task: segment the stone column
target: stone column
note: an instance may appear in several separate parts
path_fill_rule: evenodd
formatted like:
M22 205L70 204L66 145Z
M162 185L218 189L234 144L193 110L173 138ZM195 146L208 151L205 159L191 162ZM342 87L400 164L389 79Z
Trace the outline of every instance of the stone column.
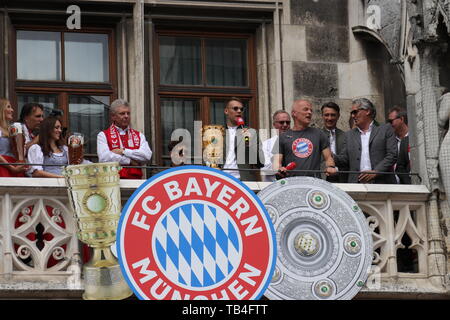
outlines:
M437 192L434 192L431 197L429 203L427 224L428 226L428 274L430 282L437 288L445 290L446 259L445 254L444 245L439 216L439 212L437 200Z
M5 38L5 21L4 23L5 18L5 14L4 12L0 12L0 70L5 70L5 62L4 55L6 54L4 46ZM6 72L1 72L0 77L0 97L4 97L5 95L5 80Z
M145 89L144 84L144 58L144 5L143 0L136 0L133 11L133 50L131 51L133 55L133 61L129 75L130 77L130 102L133 108L132 117L132 126L137 130L144 132L145 125L144 121L145 107L145 97L144 93Z

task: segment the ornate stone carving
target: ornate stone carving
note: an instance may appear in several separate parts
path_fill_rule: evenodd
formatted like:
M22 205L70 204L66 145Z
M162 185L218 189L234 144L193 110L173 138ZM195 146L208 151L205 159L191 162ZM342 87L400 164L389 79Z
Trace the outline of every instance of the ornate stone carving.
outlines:
M441 180L444 186L445 191L449 205L450 205L450 133L449 129L450 107L450 92L445 94L440 98L439 102L438 117L438 121L439 127L441 131L442 141L440 145L439 156L439 168L441 176Z

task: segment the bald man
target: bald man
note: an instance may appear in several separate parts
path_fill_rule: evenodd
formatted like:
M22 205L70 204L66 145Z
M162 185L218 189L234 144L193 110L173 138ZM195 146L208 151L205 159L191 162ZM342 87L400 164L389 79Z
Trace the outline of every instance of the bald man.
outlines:
M285 177L287 174L286 165L292 162L296 162L296 170L320 170L321 154L325 161L326 166L325 171L327 176L335 175L337 172L329 145L329 140L322 130L310 127L313 112L312 105L308 100L296 100L293 104L291 113L294 123L293 127L280 135L279 142L279 152L274 151L274 169L279 171L278 177ZM320 178L320 173L299 172L295 173L290 172L289 176L310 176Z

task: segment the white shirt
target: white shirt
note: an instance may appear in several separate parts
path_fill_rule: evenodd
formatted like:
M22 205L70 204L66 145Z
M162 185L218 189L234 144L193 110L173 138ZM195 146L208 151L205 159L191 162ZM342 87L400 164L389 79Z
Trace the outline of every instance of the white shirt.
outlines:
M360 171L363 171L372 170L370 155L369 144L371 132L372 131L374 122L372 120L372 122L369 127L368 131L364 132L357 127L361 134L361 152L360 167Z
M32 140L31 135L31 134L28 129L26 125L27 124L22 123L23 135L24 133L25 140L25 144L26 144Z
M330 130L326 129L328 131L329 135L330 148L333 154L336 154L336 130L334 129Z
M44 171L42 164L44 163L44 156L41 147L37 144L33 144L29 149L27 155L27 159L28 163L34 164L36 165L31 166L27 173L30 176L32 176L32 173L37 170ZM56 157L63 157L65 151L67 155L68 153L68 148L67 146L63 146L63 151L59 153L54 153L52 154Z
M102 130L97 137L97 151L99 162L117 162L122 165L129 165L132 159L133 160L141 162L147 162L151 160L152 152L145 137L142 133L139 133L140 137L140 147L137 149L124 149L123 155L119 155L111 151L109 148L107 140L105 133ZM128 128L124 130L118 127L116 127L120 135L126 135Z
M398 154L399 152L402 139L397 136L396 135L397 142ZM395 177L398 185L399 183L400 185L400 180L398 176L396 174ZM394 166L394 171L396 171L397 163L395 163ZM405 139L408 136L409 132L408 131L404 137Z
M228 146L226 154L226 159L225 163L223 167L225 169L238 169L237 161L235 151L235 139L237 132L237 127L228 127L227 134L229 135ZM238 170L226 170L225 172L237 178L238 179L240 179L240 175Z
M26 174L31 177L34 171L38 170L43 171L44 171L44 169L42 165L39 164L44 164L44 156L42 150L42 149L39 144L35 144L30 147L28 151L27 158L28 163L35 164L34 166L31 166L29 170L27 170ZM66 145L62 146L63 150L63 151L59 153L53 153L52 155L55 157L63 157L65 153L68 157L68 148ZM85 159L80 163L82 164L86 164L93 163L90 161Z
M265 162L264 166L262 169L261 173L261 177L263 181L271 182L276 180L275 176L276 175L267 171L273 170L273 165L272 161L273 159L273 155L272 151L274 145L278 139L278 138L277 134L271 138L264 141L262 145L263 153L264 151Z

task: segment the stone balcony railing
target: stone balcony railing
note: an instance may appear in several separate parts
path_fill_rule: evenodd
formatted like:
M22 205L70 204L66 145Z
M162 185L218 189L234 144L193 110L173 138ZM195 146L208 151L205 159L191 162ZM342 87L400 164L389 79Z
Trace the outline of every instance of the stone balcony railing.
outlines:
M81 280L81 246L76 236L74 221L68 200L64 179L14 178L0 178L0 298L80 298L83 291L83 284ZM357 298L396 298L401 297L448 296L448 291L435 280L435 270L441 268L444 274L445 266L436 265L430 248L432 239L429 235L431 221L429 204L430 192L425 186L419 185L400 186L387 185L336 184L355 199L365 213L373 236L374 248L373 274L369 277L369 281ZM144 180L121 180L122 201L126 201L133 191L142 184ZM248 182L248 186L256 192L265 187L267 183Z

